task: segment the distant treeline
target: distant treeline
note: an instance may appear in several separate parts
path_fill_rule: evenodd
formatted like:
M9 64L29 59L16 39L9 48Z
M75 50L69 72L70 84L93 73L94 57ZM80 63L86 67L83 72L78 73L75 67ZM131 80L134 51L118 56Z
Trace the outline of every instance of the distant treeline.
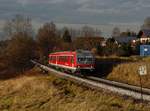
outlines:
M32 59L36 59L42 62L47 62L48 60L48 55L49 53L58 51L75 50L80 49L91 50L94 54L104 56L114 55L123 56L129 56L133 53L133 49L131 48L131 44L126 44L118 45L114 39L110 38L106 40L102 37L101 36L101 31L95 31L91 28L87 26L83 27L82 33L80 37L73 39L72 34L74 32L70 32L70 31L67 27L63 28L63 32L61 33L53 22L43 24L38 30L38 31L35 35L35 33L32 26L32 21L30 18L19 15L16 15L13 19L6 21L6 22L3 29L4 29L4 34L6 38L10 38L8 40L0 41L0 61L4 61L3 62L3 65L2 62L1 62L0 67L6 67L6 69L14 70L17 72L22 72L32 67L32 65L30 61Z

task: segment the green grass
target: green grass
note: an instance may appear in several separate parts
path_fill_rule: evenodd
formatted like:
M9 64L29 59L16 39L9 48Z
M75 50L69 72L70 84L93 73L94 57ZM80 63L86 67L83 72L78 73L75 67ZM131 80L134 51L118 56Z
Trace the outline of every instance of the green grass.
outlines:
M99 91L85 87L84 88L81 84L77 84L70 81L64 80L66 79L57 78L51 75L49 76L42 75L35 69L28 72L26 72L25 76L7 80L1 80L0 83L0 111L146 111L150 110L150 108L149 104L143 103L137 103L131 98L125 98L104 90Z

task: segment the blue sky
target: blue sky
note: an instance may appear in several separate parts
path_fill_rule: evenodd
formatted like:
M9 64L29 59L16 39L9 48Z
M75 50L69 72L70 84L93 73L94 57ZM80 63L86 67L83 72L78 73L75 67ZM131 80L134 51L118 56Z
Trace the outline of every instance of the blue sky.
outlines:
M116 24L114 25L121 24L127 24L125 25L138 24L136 25L142 24L145 18L150 14L149 9L150 11L150 0L0 0L0 23L1 23L5 20L10 18L17 14L21 14L25 15L30 16L35 23L41 23L49 21L53 21L57 23L86 24Z

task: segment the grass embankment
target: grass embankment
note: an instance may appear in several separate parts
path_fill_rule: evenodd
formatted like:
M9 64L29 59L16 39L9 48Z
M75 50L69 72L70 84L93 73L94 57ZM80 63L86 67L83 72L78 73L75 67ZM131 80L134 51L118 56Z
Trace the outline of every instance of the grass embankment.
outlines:
M97 56L95 61L96 63L96 68L95 66L97 74L97 75L101 77L106 77L112 72L115 67L121 64L127 63L131 63L136 62L142 59L139 57L119 57L115 56L107 57L103 57Z
M25 76L22 76L17 78L6 80L1 80L0 83L0 109L1 111L5 111L9 110L10 111L146 111L150 110L150 106L147 104L136 103L135 101L130 98L121 97L108 92L102 90L100 91L90 89L76 84L69 81L51 76L41 75L38 71L34 69L34 70L28 72L27 71Z
M102 60L108 62L106 61L113 62L120 62L118 61L122 62L126 62L125 61L127 62L130 61L134 62L135 61L143 60L143 58L139 56L135 56L125 57L111 56L96 56L96 59Z
M134 85L140 86L140 79L138 71L139 67L139 66L144 65L148 66L147 67L147 75L143 76L142 77L142 83L144 87L150 88L150 58L137 58L139 59L134 59L137 61L129 62L121 63L117 64L113 67L111 72L108 74L106 78L112 80L121 82Z

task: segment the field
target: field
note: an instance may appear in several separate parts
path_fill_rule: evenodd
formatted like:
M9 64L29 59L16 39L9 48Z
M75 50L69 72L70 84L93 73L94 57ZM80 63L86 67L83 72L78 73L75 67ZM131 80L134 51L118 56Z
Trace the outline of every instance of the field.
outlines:
M57 78L51 75L44 75L40 73L37 69L32 69L24 74L24 76L21 76L16 78L4 80L0 80L0 110L3 111L148 111L150 108L149 103L140 103L135 100L131 99L133 98L119 96L110 92L103 90L99 91L85 87L81 86L80 84L76 84L72 82L63 79Z

